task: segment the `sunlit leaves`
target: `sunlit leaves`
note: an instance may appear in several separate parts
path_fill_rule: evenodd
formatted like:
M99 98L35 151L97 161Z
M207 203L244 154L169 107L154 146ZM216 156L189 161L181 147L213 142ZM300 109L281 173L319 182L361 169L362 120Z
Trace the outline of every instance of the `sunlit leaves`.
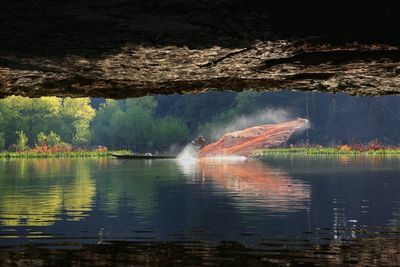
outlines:
M89 124L95 115L95 111L90 105L90 98L65 98L62 102L60 117L62 121L70 122L68 124L64 124L61 132L64 134L64 139L69 140L76 144L81 145L87 144L89 142L90 138ZM65 128L69 126L73 126L70 128Z
M39 133L48 134L52 131L61 136L64 141L73 143L74 139L84 140L87 144L90 139L89 125L95 114L95 110L90 105L89 98L78 98L74 99L70 98L47 97L35 98L29 98L18 96L11 96L0 100L0 131L4 133L5 147L16 142L15 131L23 131L29 140L31 146L35 145Z
M17 138L17 146L19 151L23 151L27 149L28 138L27 138L26 134L22 131L18 131L16 132Z
M158 103L154 97L145 97L118 101L112 100L106 100L97 111L91 106L89 98L69 98L45 97L33 99L17 96L12 96L0 100L0 133L4 133L5 148L17 142L15 131L23 131L28 139L30 146L64 142L71 143L76 147L91 145L104 145L116 148L152 151L158 150L167 151L170 145L187 142L188 129L185 122L181 119L172 116L160 117L155 116ZM53 136L58 138L53 143L48 139Z

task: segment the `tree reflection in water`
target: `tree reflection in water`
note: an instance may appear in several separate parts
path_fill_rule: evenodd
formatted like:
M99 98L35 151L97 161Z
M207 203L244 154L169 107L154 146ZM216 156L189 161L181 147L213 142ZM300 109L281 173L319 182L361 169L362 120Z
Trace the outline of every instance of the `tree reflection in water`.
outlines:
M21 226L49 226L54 224L63 215L69 220L81 220L91 210L93 203L93 199L96 193L96 187L90 175L89 168L82 160L72 159L62 159L62 161L57 159L21 159L23 160L8 161L3 164L7 172L0 181L0 221L0 225L12 227Z
M400 264L399 207L398 160L341 157L333 159L289 158L269 160L267 164L257 161L210 161L206 160L182 162L168 161L121 161L109 159L17 160L0 161L0 265L42 265L183 266L215 265L236 266L296 265L300 264L326 266L358 265L383 266ZM104 234L104 238L99 238L99 228ZM47 232L52 237L44 238ZM311 220L309 227L307 214Z

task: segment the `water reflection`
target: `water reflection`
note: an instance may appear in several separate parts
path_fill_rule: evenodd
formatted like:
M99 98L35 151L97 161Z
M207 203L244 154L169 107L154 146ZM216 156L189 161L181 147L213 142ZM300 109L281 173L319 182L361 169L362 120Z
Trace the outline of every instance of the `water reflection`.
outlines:
M89 167L82 161L76 162L74 179L64 187L62 192L63 200L63 211L64 209L68 220L72 220L77 221L81 220L88 215L88 214L92 209L94 198L96 194L96 186L90 175L90 171Z
M76 159L0 160L0 267L4 261L20 263L30 257L47 264L47 252L52 255L54 262L74 262L85 259L89 265L116 258L111 254L118 253L121 266L124 259L144 265L198 265L202 264L234 266L272 264L284 265L293 263L320 264L397 265L400 258L400 179L400 159L370 158L288 158L271 158L265 162L255 161L194 161L178 162L171 160L149 161L139 161L108 159ZM9 247L12 251L19 245L26 253L4 251Z
M310 187L302 181L296 180L291 177L281 169L271 168L266 164L259 161L251 160L213 160L203 159L203 160L191 162L191 168L186 164L181 164L183 170L196 183L205 183L212 182L226 189L225 194L234 196L240 207L255 206L266 208L274 212L289 212L308 209L310 199ZM194 172L195 173L201 174L193 177Z
M175 183L181 179L177 166L174 161L163 161L153 164L151 160L127 161L122 161L110 159L107 161L102 160L98 161L96 167L102 168L106 171L96 172L96 177L99 197L101 197L101 208L110 213L115 214L119 212L134 212L144 218L150 218L156 211L159 201L159 186L162 184Z
M0 225L11 226L49 226L53 224L64 216L68 220L81 220L90 211L91 211L96 190L95 185L90 175L89 166L81 160L77 160L65 159L61 160L53 159L21 159L23 160L7 161L1 163L6 171L0 180Z

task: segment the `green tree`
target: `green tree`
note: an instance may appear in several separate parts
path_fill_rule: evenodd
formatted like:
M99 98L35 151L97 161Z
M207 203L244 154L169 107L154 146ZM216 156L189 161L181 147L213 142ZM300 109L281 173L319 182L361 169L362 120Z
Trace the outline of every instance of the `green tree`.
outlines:
M126 141L129 145L135 149L154 149L154 138L155 138L153 129L154 125L154 118L153 114L157 104L153 97L141 97L143 98L129 99L125 101L125 110L123 118L123 126L121 134L122 139Z
M55 145L57 145L61 143L61 138L58 134L53 132L52 130L47 136L46 140L48 145L52 147Z
M25 133L21 130L20 131L16 131L17 139L17 146L19 151L23 151L27 149L28 148L27 143L28 145L28 138Z
M26 134L31 146L37 140L38 134L52 131L59 133L63 140L76 143L80 145L83 143L88 143L90 139L90 130L89 128L91 120L95 117L95 111L90 105L89 98L66 98L62 99L57 97L28 98L19 96L11 96L0 100L0 128L4 134L5 147L17 142L15 132L21 130Z
M117 135L120 126L123 122L123 118L124 113L121 108L120 101L109 99L107 99L104 104L102 104L97 112L95 117L91 125L92 144L97 145L105 145L114 147L121 148L123 143L120 136Z
M171 116L167 116L163 118L156 118L155 113L158 104L154 97L141 97L143 98L130 99L123 101L108 100L100 107L92 124L92 134L93 138L92 143L106 145L116 148L129 148L135 151L167 150L171 144L184 142L189 131L184 121L178 118Z
M76 143L78 145L82 145L82 143L88 143L90 139L90 131L89 127L91 122L95 115L95 111L90 105L90 98L70 98L66 97L62 101L60 113L60 129L59 133L64 141Z
M189 129L182 119L176 117L169 116L160 119L159 118L155 125L154 130L153 136L155 136L154 140L156 148L164 150L168 150L168 148L175 144L180 144L186 141L186 139L189 133Z
M40 146L46 146L47 144L47 138L46 134L45 134L42 132L40 132L37 136L37 145Z
M0 115L1 119L0 122L4 132L6 146L16 142L15 132L18 130L23 130L30 141L35 142L38 133L42 131L47 131L55 127L56 118L59 111L60 99L56 97L43 97L34 99L18 96L11 96L0 100Z

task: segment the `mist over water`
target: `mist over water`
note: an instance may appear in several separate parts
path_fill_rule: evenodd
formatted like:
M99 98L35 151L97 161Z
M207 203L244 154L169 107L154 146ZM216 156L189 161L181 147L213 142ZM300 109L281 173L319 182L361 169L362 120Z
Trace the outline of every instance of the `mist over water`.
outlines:
M263 109L250 114L245 115L241 115L236 118L232 121L226 124L224 124L217 128L212 130L211 135L212 139L214 140L218 139L226 133L235 131L240 130L251 127L266 124L274 124L283 122L288 121L294 119L294 118L289 112L284 109Z

